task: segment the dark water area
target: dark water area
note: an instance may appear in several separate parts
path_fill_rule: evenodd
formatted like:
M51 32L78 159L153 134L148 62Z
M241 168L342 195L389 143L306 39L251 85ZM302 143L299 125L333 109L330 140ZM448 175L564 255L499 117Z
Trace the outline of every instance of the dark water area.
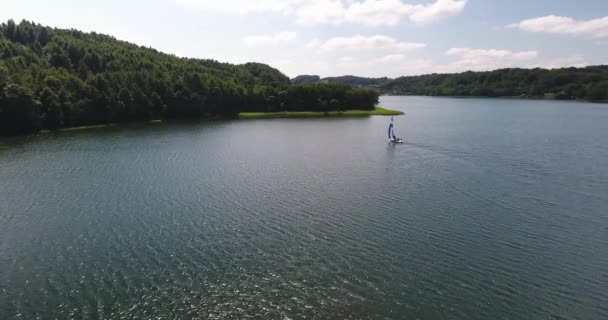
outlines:
M554 101L401 97L382 97L383 107L405 111L405 116L395 117L396 134L405 138L405 145L387 144L388 117L341 119L279 119L128 126L0 140L0 319L332 319L608 319L608 106Z

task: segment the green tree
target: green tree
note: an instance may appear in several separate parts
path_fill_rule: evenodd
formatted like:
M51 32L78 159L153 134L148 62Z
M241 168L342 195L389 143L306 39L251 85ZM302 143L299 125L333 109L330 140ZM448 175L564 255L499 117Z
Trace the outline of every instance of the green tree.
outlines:
M64 123L64 116L62 108L60 99L53 89L45 87L40 95L43 108L43 115L44 113L43 121L43 125L47 128L54 129L62 127Z
M71 69L71 63L67 53L59 46L57 44L51 43L44 50L50 64L55 67L60 68Z

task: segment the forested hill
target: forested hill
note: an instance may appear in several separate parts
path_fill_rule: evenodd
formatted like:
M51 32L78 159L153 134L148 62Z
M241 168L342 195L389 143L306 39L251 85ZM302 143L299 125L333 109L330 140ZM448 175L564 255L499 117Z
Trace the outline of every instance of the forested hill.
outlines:
M291 79L291 83L295 85L305 84L312 83L320 83L320 77L316 75L300 75L293 79Z
M434 74L421 76L403 77L384 83L379 87L382 92L393 94L406 94L440 96L487 96L491 97L510 96L518 96L530 98L575 99L594 101L603 101L608 100L608 66L592 66L583 68L543 69L504 69L487 72L468 72L457 74Z
M382 84L390 81L391 79L385 77L383 78L368 78L349 75L336 77L328 77L322 78L317 75L301 75L291 79L291 84L318 83L331 83L347 85L355 87L376 87Z
M383 78L369 78L350 76L323 78L317 81L321 83L338 83L361 87L373 87L385 94L406 95L451 96L485 96L489 97L516 96L530 98L575 99L593 101L608 101L608 66L590 66L583 68L541 69L521 69L515 68L498 70L486 72L467 72L456 74L433 74L418 76L410 76L393 79Z
M335 83L354 86L357 87L377 87L391 80L385 77L383 78L370 78L351 76L341 76L339 77L330 77L324 78L322 82L327 83Z
M0 135L30 133L38 130L136 120L223 115L230 116L243 111L326 111L340 109L373 109L378 99L376 91L329 84L291 85L288 77L270 66L254 63L236 65L209 60L181 58L119 40L107 35L46 27L27 21L16 23L11 20L0 25Z

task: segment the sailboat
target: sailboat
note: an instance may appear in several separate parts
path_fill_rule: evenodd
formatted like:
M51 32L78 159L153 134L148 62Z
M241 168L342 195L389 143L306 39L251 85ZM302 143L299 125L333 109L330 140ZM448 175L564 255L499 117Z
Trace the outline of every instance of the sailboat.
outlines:
M391 120L388 129L388 134L389 142L392 143L404 143L402 138L397 138L395 135L394 126L393 122L394 123L393 117L391 115Z

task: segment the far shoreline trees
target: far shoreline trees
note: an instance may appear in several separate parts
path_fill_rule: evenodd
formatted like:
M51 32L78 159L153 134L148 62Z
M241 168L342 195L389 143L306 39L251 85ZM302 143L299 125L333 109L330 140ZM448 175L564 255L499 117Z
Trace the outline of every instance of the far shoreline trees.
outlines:
M395 79L381 78L369 78L350 76L319 78L315 83L337 83L365 88L374 88L383 94L398 95L455 96L510 97L517 97L542 99L580 100L602 102L608 101L608 66L590 66L582 68L540 69L526 69L514 68L483 72L474 72L470 71L456 74L434 74L400 77ZM313 82L315 76L307 76L308 83Z

